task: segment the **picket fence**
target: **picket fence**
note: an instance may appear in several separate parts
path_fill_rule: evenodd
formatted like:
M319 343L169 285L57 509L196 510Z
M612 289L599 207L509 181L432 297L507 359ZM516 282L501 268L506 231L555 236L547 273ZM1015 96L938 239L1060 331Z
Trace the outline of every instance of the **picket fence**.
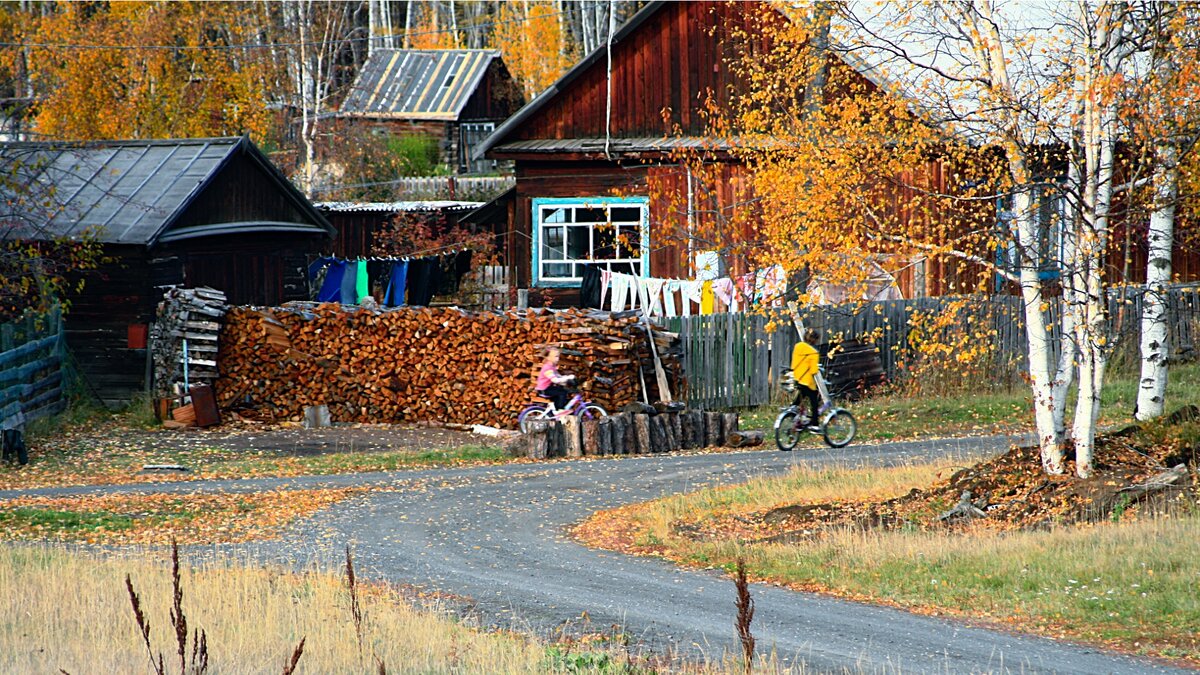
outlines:
M0 325L0 429L21 429L26 422L60 412L65 408L64 385L64 358L65 344L61 311L56 308L45 314L28 314L21 320Z
M798 339L787 310L772 308L756 313L738 313L666 318L667 329L679 334L684 346L683 364L688 381L687 404L702 407L746 407L770 404L777 394L779 375L790 367L790 354ZM943 330L979 335L993 341L992 376L997 379L1009 378L1027 367L1026 339L1022 299L1018 296L993 296L984 298L939 297L808 308L800 313L806 327L820 330L824 340L860 339L877 347L888 379L896 379L912 357L910 338L916 316L935 316L953 310L957 319ZM1200 325L1200 288L1173 289L1167 303L1173 353L1195 356ZM1119 345L1136 345L1140 335L1141 293L1134 289L1109 296L1109 326ZM1056 351L1060 334L1057 320L1062 308L1054 301L1050 302L1049 321Z
M395 180L395 194L400 198L406 200L449 199L484 201L502 193L515 185L515 178L511 176L491 176L481 177L459 176L427 176L425 177L403 177Z

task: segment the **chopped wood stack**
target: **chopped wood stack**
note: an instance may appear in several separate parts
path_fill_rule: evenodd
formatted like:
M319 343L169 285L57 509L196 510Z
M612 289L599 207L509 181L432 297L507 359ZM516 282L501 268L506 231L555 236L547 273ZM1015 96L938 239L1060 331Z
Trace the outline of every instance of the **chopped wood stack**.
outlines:
M738 447L757 444L746 440L756 436L760 444L763 432L739 432L739 416L735 413L704 412L698 409L653 414L621 413L605 418L583 420L567 417L559 421L549 420L532 422L528 432L512 439L507 446L509 454L537 459L566 457L647 454L712 447Z
M155 399L174 397L177 383L182 391L188 390L184 385L186 364L187 384L214 384L218 376L217 364L221 323L226 311L226 296L220 291L205 287L190 289L173 287L167 290L157 308L156 320L151 330L154 393ZM186 355L183 348L186 339Z
M293 303L269 310L237 307L227 313L221 337L221 377L217 384L219 406L225 409L253 410L259 417L299 420L306 406L327 404L334 422L383 422L432 421L514 428L517 413L533 399L534 376L547 346L558 345L565 352L560 371L576 374L585 398L613 410L642 397L634 354L647 347L644 329L637 328L635 317L596 311L567 310L558 313L541 310L472 313L454 308L401 308L379 311L335 304Z

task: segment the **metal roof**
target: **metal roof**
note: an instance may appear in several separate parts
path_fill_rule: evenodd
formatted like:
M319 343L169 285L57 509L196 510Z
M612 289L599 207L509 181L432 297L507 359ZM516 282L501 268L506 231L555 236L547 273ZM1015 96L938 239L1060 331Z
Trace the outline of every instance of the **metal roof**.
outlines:
M246 137L129 141L69 142L25 142L0 144L0 167L8 177L0 181L0 223L11 224L18 238L40 239L81 236L88 230L104 243L153 245L213 178L234 156L243 153L257 163L311 221L291 225L313 232L332 233L331 225ZM211 234L223 234L232 227L257 231L259 223L221 224L224 228Z
M319 202L313 203L317 208L327 212L389 212L428 211L448 210L446 211L472 210L482 206L485 202L469 201L435 200L423 201L367 202L352 202L348 201L332 202Z
M456 120L483 78L492 61L500 57L500 52L492 50L427 50L375 49L362 67L349 94L341 106L341 115L411 119Z

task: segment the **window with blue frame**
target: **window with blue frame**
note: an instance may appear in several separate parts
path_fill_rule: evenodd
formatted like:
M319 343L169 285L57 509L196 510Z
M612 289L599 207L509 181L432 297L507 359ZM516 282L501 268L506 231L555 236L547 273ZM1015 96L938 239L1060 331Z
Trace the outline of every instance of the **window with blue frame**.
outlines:
M545 286L578 284L581 280L584 267L594 266L602 270L645 276L649 271L648 199L643 197L626 198L545 198L533 200L533 279L535 284Z

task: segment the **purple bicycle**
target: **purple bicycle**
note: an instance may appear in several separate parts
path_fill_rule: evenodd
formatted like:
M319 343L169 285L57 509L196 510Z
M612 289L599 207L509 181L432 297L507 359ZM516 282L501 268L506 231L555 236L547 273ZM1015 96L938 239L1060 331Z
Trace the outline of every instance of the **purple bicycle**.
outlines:
M533 403L526 406L518 415L518 428L523 433L527 432L529 423L533 421L554 419L564 416L573 414L583 420L607 417L608 413L604 408L596 404L585 401L578 391L563 410L557 410L552 402L543 403Z

